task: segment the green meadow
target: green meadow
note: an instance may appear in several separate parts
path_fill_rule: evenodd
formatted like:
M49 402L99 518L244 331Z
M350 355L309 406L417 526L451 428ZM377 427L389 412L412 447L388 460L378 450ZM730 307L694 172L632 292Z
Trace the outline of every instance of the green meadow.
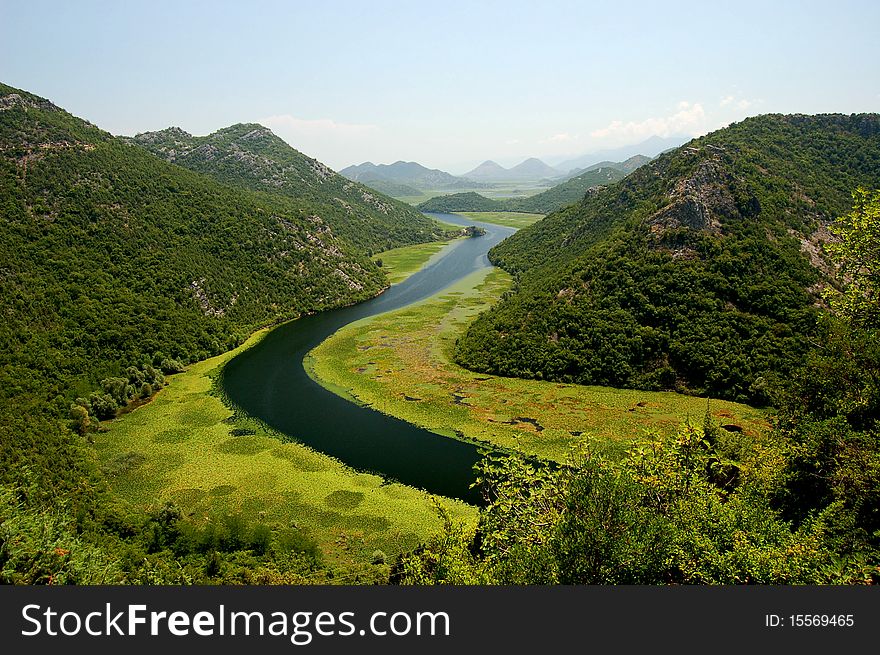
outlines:
M298 443L285 442L261 423L235 415L214 392L214 382L226 361L258 342L268 330L261 330L235 350L190 366L185 372L173 376L152 401L107 423L95 437L97 452L115 494L122 500L148 511L171 501L195 521L240 511L266 524L298 528L318 543L328 561L342 567L356 567L369 563L376 549L390 557L413 548L443 527L437 507L438 503L455 518L469 522L476 521L476 508L396 483L386 483L381 477L355 471L338 461ZM409 271L416 270L444 245L415 246L410 253L391 253L386 259Z
M545 217L541 214L514 212L456 212L457 215L467 217L473 220L496 224L519 229L531 225Z
M375 262L382 262L382 268L387 273L390 284L397 284L422 268L451 241L443 241L441 242L432 242L402 247L382 252L372 258Z
M474 373L454 364L450 357L456 338L478 313L490 307L511 284L511 277L499 268L479 270L446 290L420 303L347 325L314 349L305 363L311 375L331 391L441 434L484 442L563 462L572 449L589 441L611 451L620 450L649 431L670 432L686 420L702 425L708 400L669 392L650 392L506 378ZM711 399L708 409L718 423L738 425L747 435L756 436L767 426L763 413L746 405Z

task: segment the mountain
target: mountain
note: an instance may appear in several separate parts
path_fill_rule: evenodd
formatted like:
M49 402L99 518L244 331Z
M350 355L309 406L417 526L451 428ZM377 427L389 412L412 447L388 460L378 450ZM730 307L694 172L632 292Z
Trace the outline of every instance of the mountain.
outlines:
M539 159L535 158L530 158L517 165L510 169L507 173L510 179L537 180L548 178L559 177L560 171L548 165Z
M462 177L474 180L494 180L503 179L508 170L491 160L487 160L472 170L464 174Z
M388 165L384 164L376 165L370 162L341 169L340 174L351 180L365 183L377 181L393 182L414 187L420 190L432 190L466 188L473 188L473 183L437 169L429 169L415 162L399 161Z
M530 158L511 168L507 169L489 159L462 176L469 179L487 181L538 181L543 179L559 177L561 171L549 166L539 159Z
M490 252L491 261L518 276L517 290L477 319L456 345L456 361L472 369L500 375L647 389L670 389L758 403L768 401L767 388L774 378L787 375L801 362L816 328L822 285L834 281L821 250L829 236L826 223L849 212L852 191L859 186L880 187L880 114L853 115L772 115L750 118L693 141L643 166L618 183L589 193L581 202L551 215L507 239Z
M172 163L210 176L226 184L288 197L322 218L338 236L370 253L434 239L439 233L433 222L409 206L341 176L320 162L297 151L267 128L257 124L237 124L203 137L195 137L178 128L138 134L131 142Z
M546 214L556 211L581 200L587 191L596 187L615 183L651 159L640 154L622 162L609 162L604 166L595 166L540 193L524 198L513 198L500 200L490 199L474 192L454 194L432 198L418 205L418 209L424 212L491 211L504 211Z
M103 419L141 390L145 375L154 382L152 366L172 368L229 350L260 326L373 297L387 285L384 276L364 252L336 234L320 209L301 199L240 188L169 163L62 110L43 98L0 84L0 248L4 254L0 270L0 349L0 425L20 426L0 440L0 463L26 460L35 476L63 475L66 426L71 401L81 396L80 408ZM57 453L25 425L32 419L42 425L36 432L57 436ZM55 460L40 453L52 451Z
M436 196L421 203L416 207L423 212L452 213L462 211L478 212L489 211L508 211L506 202L502 200L491 199L475 192L460 193Z
M624 178L627 174L615 167L608 166L592 169L580 174L542 192L525 198L511 199L506 202L510 211L517 211L547 214L577 202L582 199L589 189L604 185L612 184Z
M580 170L576 170L567 177L573 177L581 173L595 170L599 168L614 168L626 174L628 174L650 161L653 158L643 155L635 155L621 162L603 161Z
M410 197L422 195L423 191L411 186L394 182L389 180L381 179L373 179L371 180L365 180L362 184L393 198Z
M619 162L637 155L653 157L665 151L680 146L691 138L679 134L678 136L664 137L653 136L646 140L636 144L612 149L607 149L582 155L575 158L568 159L556 164L555 168L561 171L584 170L599 163L609 162Z

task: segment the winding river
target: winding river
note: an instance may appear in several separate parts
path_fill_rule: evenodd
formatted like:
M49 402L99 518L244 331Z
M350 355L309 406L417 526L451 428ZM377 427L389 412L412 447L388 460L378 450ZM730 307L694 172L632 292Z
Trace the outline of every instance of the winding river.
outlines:
M474 479L473 466L480 458L478 446L439 435L369 408L354 404L321 387L306 374L302 362L307 353L343 326L359 319L398 309L433 295L476 270L490 266L487 251L516 230L511 228L468 220L456 215L434 214L439 220L459 225L477 225L487 230L483 237L456 240L433 258L426 267L374 299L353 306L316 314L283 324L271 331L260 343L236 356L225 366L222 381L224 391L235 406L289 437L336 458L355 469L367 471L438 494L473 502L478 502L475 492L468 488Z

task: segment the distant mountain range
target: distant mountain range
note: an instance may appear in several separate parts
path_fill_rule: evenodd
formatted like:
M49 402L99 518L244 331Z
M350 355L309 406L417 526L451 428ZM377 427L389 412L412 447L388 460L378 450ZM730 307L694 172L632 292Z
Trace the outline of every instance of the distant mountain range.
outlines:
M424 212L497 211L520 212L547 214L580 201L591 189L612 184L619 181L638 168L652 159L642 155L637 155L622 162L602 162L540 193L524 198L490 199L475 192L459 193L438 196L421 203L417 208Z
M429 169L415 162L398 161L392 164L375 164L367 162L342 169L339 173L351 180L372 186L376 183L404 185L421 190L436 190L474 188L473 182L437 169Z
M653 136L646 140L636 144L598 151L562 161L555 164L555 168L569 176L588 169L596 165L608 165L613 162L620 162L636 155L644 155L652 158L670 149L675 148L689 141L692 137L681 135L666 137Z
M510 168L506 168L492 160L487 160L465 174L457 176L441 170L428 168L416 162L398 161L392 164L376 164L368 162L343 168L339 173L350 180L362 183L386 194L397 197L415 196L426 191L459 191L487 188L506 183L540 183L544 186L551 186L597 168L613 168L628 174L660 153L680 145L690 139L686 136L662 137L654 136L638 144L599 151L563 161L553 167L539 158L529 158Z
M552 179L560 176L563 172L554 168L537 158L530 158L509 169L503 167L491 160L484 162L474 169L464 174L465 178L481 181L538 181L544 179Z

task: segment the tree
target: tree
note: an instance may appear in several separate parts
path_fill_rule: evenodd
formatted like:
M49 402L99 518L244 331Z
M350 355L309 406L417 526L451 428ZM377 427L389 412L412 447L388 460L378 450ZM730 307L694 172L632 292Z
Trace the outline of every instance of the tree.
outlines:
M91 420L88 411L84 406L77 404L71 404L69 415L72 421L72 426L79 434L84 435L89 429L91 425Z
M839 243L828 244L828 250L839 266L841 275L847 285L841 294L830 292L827 298L833 309L857 326L867 328L880 327L880 189L872 191L859 187L853 194L854 202L853 211L832 224L831 231L840 238Z

